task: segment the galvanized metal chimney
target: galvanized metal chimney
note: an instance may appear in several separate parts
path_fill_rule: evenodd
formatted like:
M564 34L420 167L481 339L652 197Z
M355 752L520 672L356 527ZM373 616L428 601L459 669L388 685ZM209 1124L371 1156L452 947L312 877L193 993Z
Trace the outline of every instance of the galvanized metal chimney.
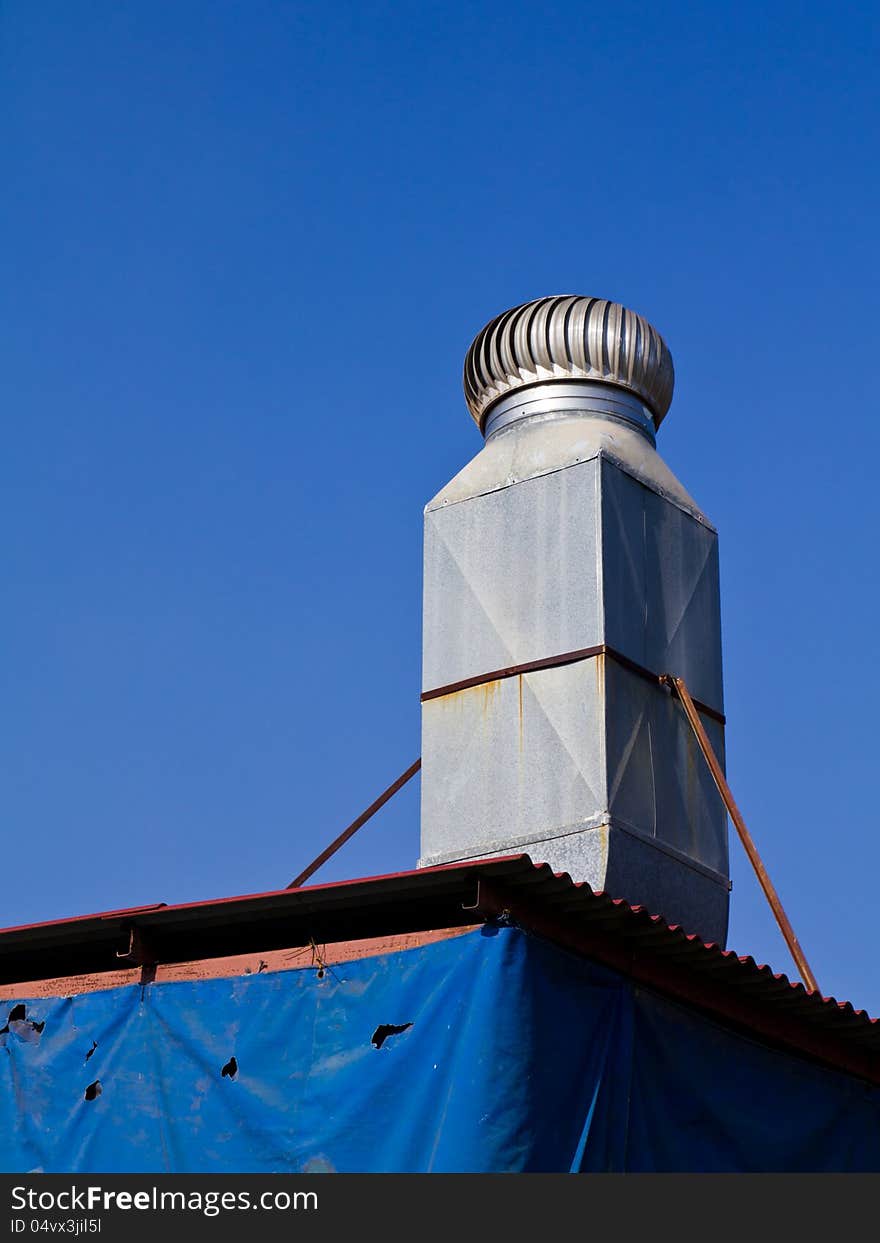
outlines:
M662 338L645 319L615 303L573 295L542 298L500 314L478 334L466 356L464 379L466 402L486 441L483 448L425 509L421 866L521 851L611 895L638 903L708 940L725 943L729 894L726 815L680 706L656 679L665 672L685 678L719 758L724 754L718 555L716 530L655 451L655 434L671 403L674 377L671 356Z

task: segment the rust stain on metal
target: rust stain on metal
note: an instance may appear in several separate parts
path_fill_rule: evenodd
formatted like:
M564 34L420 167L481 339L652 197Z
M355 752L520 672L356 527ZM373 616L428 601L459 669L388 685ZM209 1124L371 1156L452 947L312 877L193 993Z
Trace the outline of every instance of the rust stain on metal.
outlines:
M518 712L519 734L519 748L522 753L524 743L524 724L523 701L523 674L518 674Z
M432 702L438 705L447 707L452 706L458 706L461 702L461 691L453 690L435 697Z
M647 669L604 643L593 647L571 651L554 656L494 670L456 682L422 692L420 699L422 703L438 699L456 696L463 691L493 683L519 675L563 666L599 657L607 657L623 668L650 682L661 685L667 676ZM727 722L724 714L699 701L694 701L699 712L723 725Z
M501 682L497 679L492 680L484 682L479 685L478 689L481 695L482 703L481 705L483 717L487 717L490 707L493 705L495 697Z
M422 703L487 684L506 679L520 674L572 663L597 655L602 649L598 647L591 647L517 665L513 665L478 675L423 692L420 697Z

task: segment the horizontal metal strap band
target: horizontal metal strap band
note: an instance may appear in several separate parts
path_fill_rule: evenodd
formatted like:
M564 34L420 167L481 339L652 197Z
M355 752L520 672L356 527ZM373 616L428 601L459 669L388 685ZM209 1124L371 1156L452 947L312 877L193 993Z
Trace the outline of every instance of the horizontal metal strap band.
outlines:
M422 703L464 690L520 675L579 662L601 656L606 656L622 667L642 678L657 685L662 685L667 674L660 675L644 667L607 645L602 644L576 650L545 658L503 668L423 692L420 697ZM695 699L694 703L700 713L705 715L722 725L726 724L725 715Z

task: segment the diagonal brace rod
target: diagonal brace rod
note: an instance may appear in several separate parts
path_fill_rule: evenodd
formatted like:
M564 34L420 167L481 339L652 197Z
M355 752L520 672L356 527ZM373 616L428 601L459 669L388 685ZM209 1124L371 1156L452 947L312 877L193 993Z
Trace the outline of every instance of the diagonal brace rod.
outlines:
M746 826L705 730L696 707L682 678L666 674L660 679L678 696L717 788L724 802L789 950L807 990L818 993L818 985L753 840Z
M418 772L421 767L421 756L402 774L319 855L285 888L290 889L299 888L353 836L356 832Z

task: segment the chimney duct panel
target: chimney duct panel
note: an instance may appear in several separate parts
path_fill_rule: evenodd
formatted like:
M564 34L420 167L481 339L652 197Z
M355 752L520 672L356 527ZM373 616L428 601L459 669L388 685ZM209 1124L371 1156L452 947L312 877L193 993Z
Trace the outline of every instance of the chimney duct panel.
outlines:
M656 452L653 436L672 399L673 368L667 345L647 321L612 302L569 296L537 300L499 316L474 341L465 364L465 398L486 439L482 450L425 510L421 865L522 851L595 888L640 904L709 940L725 943L729 889L726 816L679 704L645 672L679 674L708 711L702 719L723 762L723 703L717 539L714 529Z

